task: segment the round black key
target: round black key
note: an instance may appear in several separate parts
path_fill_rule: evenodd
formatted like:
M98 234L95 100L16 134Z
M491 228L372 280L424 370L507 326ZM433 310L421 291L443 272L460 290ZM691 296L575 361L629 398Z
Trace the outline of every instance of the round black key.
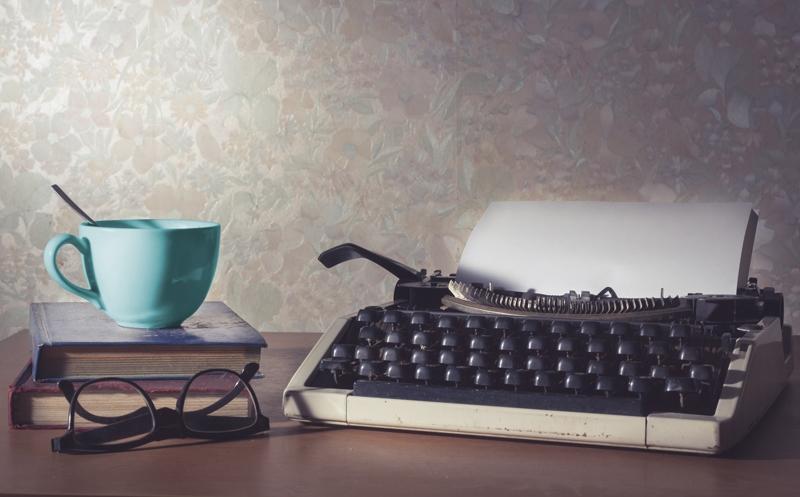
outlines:
M639 344L636 342L628 340L622 340L618 345L617 350L617 354L632 357L638 356L639 352Z
M564 385L565 388L572 389L576 391L581 391L587 388L589 383L585 373L580 373L574 372L568 374L565 376Z
M535 371L544 370L548 369L550 365L548 360L542 357L533 355L527 358L526 365L527 370Z
M429 323L429 314L424 312L414 312L411 317L410 322L411 325L423 326Z
M488 354L482 352L478 352L474 351L469 354L467 365L482 368L486 368L490 366L490 360Z
M486 329L486 323L484 318L479 316L470 316L467 318L464 328L474 330L481 329Z
M658 325L650 323L644 323L640 325L639 336L646 338L653 339L660 337L660 329Z
M409 364L397 362L390 362L386 367L386 372L385 374L388 378L398 380L405 380L411 378L412 369Z
M514 358L511 354L503 354L498 357L497 366L500 369L515 369L516 364Z
M486 369L480 368L475 371L474 379L473 377L475 387L476 386L485 387L489 387L493 386L496 382L497 377L496 372Z
M494 325L494 329L499 330L509 330L513 328L513 320L508 317L499 317L495 319Z
M573 353L578 351L578 342L575 338L565 336L560 338L557 343L557 350L561 352Z
M445 371L445 375L444 379L446 382L458 384L466 381L469 375L470 368L468 368L457 366L448 366Z
M627 323L621 322L612 322L609 329L609 335L620 337L626 336L629 332L629 327Z
M557 362L556 370L560 372L573 372L581 370L580 365L577 359L570 357L560 357Z
M668 343L662 340L656 340L647 345L647 354L651 356L662 357L669 355L672 349Z
M650 377L660 379L665 379L670 376L671 372L671 367L664 365L653 365L650 369Z
M597 360L592 360L588 363L586 372L590 374L599 375L610 375L614 373L614 368L611 363L607 361Z
M594 354L603 354L607 352L608 348L606 340L599 338L593 338L588 341L587 347L587 352Z
M680 360L687 362L700 362L702 359L702 353L700 347L690 346L687 345L681 348L680 353Z
M541 324L538 320L527 319L523 323L521 328L523 332L532 333L538 333L541 329Z
M690 377L696 380L700 381L707 382L712 380L714 371L713 366L705 364L692 364L690 368Z
M412 339L412 344L418 346L425 348L433 346L436 342L438 337L437 333L431 332L419 331L414 333Z
M559 381L560 377L559 373L552 371L537 371L534 376L534 387L550 388L558 386Z
M441 343L442 347L457 347L461 345L462 339L460 335L456 333L444 333L442 336L442 341Z
M630 377L639 376L641 373L642 364L638 362L634 361L620 361L618 372L620 376Z
M368 323L377 322L380 317L382 309L377 307L368 307L359 311L356 318L356 321L364 323Z
M318 367L320 370L324 370L331 371L335 373L339 373L348 372L352 371L352 362L350 359L338 358L324 358L320 363Z
M638 376L629 378L628 383L628 391L632 393L643 395L653 391L654 385L654 379L649 377L643 376Z
M358 366L357 372L358 376L362 377L373 378L380 376L385 372L385 364L381 361L361 361Z
M442 329L453 329L458 327L458 321L455 316L447 315L443 315L438 318L437 324L437 328Z
M565 322L558 321L554 321L551 325L550 332L556 335L565 335L569 333L569 324Z
M695 379L687 377L667 377L665 384L665 392L690 393L695 393L699 391L698 385Z
M589 337L599 334L600 329L599 326L596 322L585 321L581 323L580 330L580 334Z
M690 337L690 326L686 324L676 323L672 323L670 327L669 336L670 338L679 339L684 339Z
M434 382L438 382L442 381L444 374L444 367L439 365L418 365L415 370L414 377L417 381Z
M400 344L408 342L408 333L402 330L389 330L386 334L385 342L389 344Z
M359 331L358 338L361 340L365 340L369 342L375 342L383 340L385 337L385 333L379 328L375 326L370 325L362 327Z
M472 350L488 350L493 348L494 337L488 335L475 335L471 337L470 336L469 347Z
M595 390L599 392L603 392L607 394L611 394L617 392L619 388L619 382L618 377L614 376L598 376L596 381Z
M507 336L501 339L499 346L499 350L502 351L513 352L517 350L518 346L517 340L513 337Z
M435 356L433 352L426 350L413 350L411 357L411 363L416 364L433 364Z
M731 333L727 332L720 335L720 349L722 353L726 355L730 355L733 351L735 341L734 340Z
M353 359L354 355L354 345L350 344L335 344L332 349L332 357L335 358L349 359Z
M388 310L384 312L382 320L383 324L390 324L395 325L401 323L402 319L402 313L396 310Z
M459 361L459 357L456 351L450 350L442 350L439 354L439 359L438 357L439 364L448 365L456 365Z
M528 338L527 345L527 349L533 351L542 351L547 349L548 345L548 341L546 337L540 336L532 336Z
M373 360L377 359L378 355L378 351L374 348L367 346L356 346L354 357L358 360Z
M401 349L394 347L383 347L380 352L380 356L381 360L386 361L401 361L404 355Z
M506 370L504 374L503 383L508 386L517 387L521 386L527 383L529 376L529 372L525 371L515 370Z

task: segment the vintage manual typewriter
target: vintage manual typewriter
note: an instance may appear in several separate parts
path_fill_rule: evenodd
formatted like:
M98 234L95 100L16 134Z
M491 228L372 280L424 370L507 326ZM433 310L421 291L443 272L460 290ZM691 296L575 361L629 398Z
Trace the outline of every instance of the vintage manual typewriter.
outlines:
M284 392L284 414L295 420L339 425L427 431L716 454L733 446L751 430L781 392L792 369L791 329L783 323L783 296L771 288L760 288L748 274L758 216L746 204L659 204L584 202L500 202L491 205L469 237L456 274L419 271L350 243L323 252L318 258L327 268L358 257L370 260L398 277L393 300L336 320L303 362Z

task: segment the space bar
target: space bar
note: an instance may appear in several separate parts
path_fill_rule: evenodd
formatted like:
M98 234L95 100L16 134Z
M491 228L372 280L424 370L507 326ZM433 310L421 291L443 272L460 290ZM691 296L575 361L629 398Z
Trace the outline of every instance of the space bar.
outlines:
M354 383L352 395L366 397L477 405L521 408L545 410L640 416L648 415L645 402L637 397L590 395L567 393L544 393L524 391L510 391L490 389L479 389L449 386L440 386L384 381L359 380Z

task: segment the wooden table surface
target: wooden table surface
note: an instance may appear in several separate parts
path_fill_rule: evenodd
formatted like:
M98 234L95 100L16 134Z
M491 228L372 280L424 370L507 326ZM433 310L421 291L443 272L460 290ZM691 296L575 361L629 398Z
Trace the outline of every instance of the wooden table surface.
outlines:
M9 430L4 409L0 434L0 494L75 495L269 495L278 497L312 495L365 497L449 495L548 495L679 496L722 495L764 496L800 495L800 375L794 373L790 386L748 438L724 458L558 444L380 430L305 426L285 419L281 412L281 393L288 380L319 334L270 333L265 335L270 346L261 358L265 379L253 383L263 408L273 427L267 435L253 439L216 443L181 440L165 441L125 453L77 456L51 453L49 440L62 431L42 430ZM0 376L10 383L29 355L29 337L24 331L0 342Z

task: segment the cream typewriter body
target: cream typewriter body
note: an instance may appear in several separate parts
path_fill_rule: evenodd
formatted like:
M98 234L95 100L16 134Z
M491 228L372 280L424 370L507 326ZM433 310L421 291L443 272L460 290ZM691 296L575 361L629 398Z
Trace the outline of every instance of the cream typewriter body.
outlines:
M455 275L427 274L352 244L336 246L319 256L328 268L350 259L367 258L399 277L393 300L336 320L304 360L284 392L284 412L290 418L305 422L718 454L735 445L752 429L782 390L793 367L790 327L784 325L782 295L747 278L757 218L748 205L739 204L652 204L506 202L492 204L471 234Z

